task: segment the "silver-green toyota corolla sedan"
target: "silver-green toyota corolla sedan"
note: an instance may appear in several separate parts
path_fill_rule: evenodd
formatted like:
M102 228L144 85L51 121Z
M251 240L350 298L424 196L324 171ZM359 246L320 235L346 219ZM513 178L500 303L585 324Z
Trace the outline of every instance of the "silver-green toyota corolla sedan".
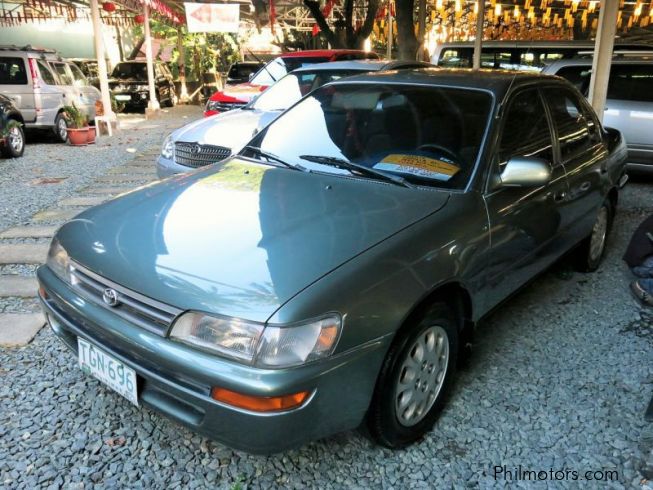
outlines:
M372 74L335 82L309 94L254 137L238 156L203 170L145 187L86 211L61 227L53 240L46 266L39 268L40 297L52 329L77 355L79 366L135 405L152 408L197 431L233 447L259 453L279 451L344 430L364 426L379 443L396 449L418 439L433 426L454 380L459 353L479 319L564 254L573 250L580 269L590 271L599 267L623 182L626 148L619 132L603 128L583 96L562 79L537 75L426 69Z

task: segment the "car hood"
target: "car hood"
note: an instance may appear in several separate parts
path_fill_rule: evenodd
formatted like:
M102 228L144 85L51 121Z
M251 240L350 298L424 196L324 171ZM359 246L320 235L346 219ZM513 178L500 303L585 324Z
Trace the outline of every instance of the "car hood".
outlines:
M174 131L172 135L173 141L192 142L221 146L232 149L234 153L240 150L261 129L278 116L281 112L271 111L262 111L250 109L237 109L198 120Z
M149 297L185 310L198 310L264 322L282 305L299 292L345 262L444 206L450 196L446 192L412 189L366 180L297 171L235 159L231 159L210 169L171 179L141 189L86 211L60 228L57 237L73 260L106 278Z

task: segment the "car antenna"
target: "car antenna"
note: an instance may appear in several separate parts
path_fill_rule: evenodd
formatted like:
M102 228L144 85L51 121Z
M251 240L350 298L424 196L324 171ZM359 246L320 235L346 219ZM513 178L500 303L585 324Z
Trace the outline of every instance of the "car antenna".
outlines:
M503 99L501 102L500 107L500 112L504 111L503 110L503 105L505 101L505 100L509 95L512 87L520 70L514 70L514 74L507 89ZM526 58L529 52L530 52L533 45L533 40L530 40L530 42L526 51L524 54L524 58Z
M267 63L265 63L250 50L252 49L246 48L250 55L255 58L256 61L262 64L263 64L263 68L273 80L274 81L276 82L277 80L267 68Z

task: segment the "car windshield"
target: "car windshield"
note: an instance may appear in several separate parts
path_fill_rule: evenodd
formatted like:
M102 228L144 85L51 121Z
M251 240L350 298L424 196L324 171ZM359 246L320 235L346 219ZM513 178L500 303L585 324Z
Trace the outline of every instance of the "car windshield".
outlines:
M371 172L355 172L345 164L349 162L383 173L400 177L409 183L457 189L465 188L473 171L491 111L492 97L486 91L438 86L418 86L402 84L377 84L353 83L329 85L317 90L281 116L254 138L250 144L289 163L309 170L342 174L358 173L372 179Z
M316 71L293 73L288 74L260 95L251 106L255 109L266 111L280 111L285 110L311 91L329 82L358 73L360 73L367 70L316 70Z
M312 64L325 62L329 59L325 57L290 57L285 59L277 58L269 62L251 79L251 84L269 86L280 80L286 74L296 69Z
M144 63L119 63L114 69L112 73L112 78L122 79L147 80L147 65Z

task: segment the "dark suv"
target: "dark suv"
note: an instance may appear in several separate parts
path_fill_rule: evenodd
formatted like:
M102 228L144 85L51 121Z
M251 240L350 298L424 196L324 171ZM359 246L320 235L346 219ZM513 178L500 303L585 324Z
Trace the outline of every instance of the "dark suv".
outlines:
M113 70L109 82L111 92L117 102L128 108L143 109L147 107L149 99L149 95L147 71L147 65L145 61L124 61L117 64ZM154 62L154 68L156 95L161 107L173 107L177 100L176 92L172 75L168 67L162 62Z
M13 158L22 156L25 144L24 125L23 117L20 112L8 97L0 95L0 154L5 157Z

